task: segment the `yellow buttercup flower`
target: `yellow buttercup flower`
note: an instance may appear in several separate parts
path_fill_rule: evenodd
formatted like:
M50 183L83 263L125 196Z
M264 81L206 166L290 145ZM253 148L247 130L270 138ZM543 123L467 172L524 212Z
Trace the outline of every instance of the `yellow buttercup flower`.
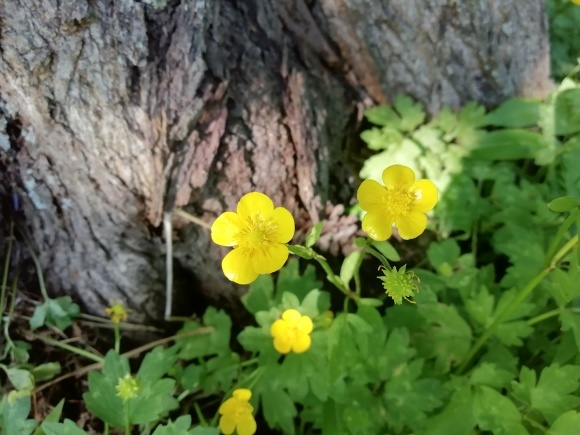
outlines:
M573 4L574 3L576 5L580 5L580 0L571 0Z
M288 257L289 251L286 245L293 237L295 229L294 219L289 211L282 207L275 208L269 197L261 193L253 192L245 195L241 198L237 206L237 213L231 212L225 212L216 219L211 228L211 238L218 245L235 248L225 256L222 262L222 269L227 278L239 284L248 284L252 282L261 274L269 274L281 269Z
M431 181L425 179L415 180L415 174L411 168L400 165L393 165L388 167L383 171L382 178L385 187L373 180L364 180L357 192L357 198L362 209L367 212L362 221L362 228L373 240L384 241L392 235L392 228L393 224L397 227L400 237L406 240L415 238L424 232L427 224L427 218L425 213L433 209L438 200L438 190Z
M247 389L235 389L231 398L227 399L220 407L218 411L221 416L219 422L219 428L224 435L229 435L236 431L238 435L252 435L256 432L257 428L256 422L253 416L253 408L249 401L251 397L251 391Z
M105 309L105 313L109 315L112 322L117 324L122 321L126 321L128 317L128 313L132 310L127 309L120 301L116 301L109 307Z
M275 321L271 327L270 332L274 340L274 346L276 350L282 354L288 354L291 350L295 353L302 353L308 350L311 345L311 339L310 334L313 329L313 321L307 316L302 316L296 309L288 309L282 314L282 318Z

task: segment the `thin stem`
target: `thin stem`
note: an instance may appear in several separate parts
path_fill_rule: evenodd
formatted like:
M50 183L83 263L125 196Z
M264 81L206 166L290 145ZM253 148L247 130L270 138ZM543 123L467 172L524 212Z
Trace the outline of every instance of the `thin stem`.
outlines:
M481 348L495 332L500 325L504 322L519 305L554 268L557 263L578 241L578 234L563 246L552 258L548 266L541 271L524 287L519 292L509 305L504 308L480 337L471 348L458 369L458 375L463 372L476 354Z
M339 277L335 275L328 263L322 256L316 255L314 258L322 267L327 274L328 281L332 284L348 297L353 297L354 293L349 290L342 282Z
M358 298L359 296L360 298L362 287L361 289L360 269L364 257L365 249L361 250L361 251L356 263L354 271L355 292Z
M38 334L32 333L32 337L53 345L69 351L81 356L83 356L88 359L101 363L104 361L104 358L95 355L82 349L52 339Z
M125 400L124 406L125 408L125 435L131 435L130 415L130 413L129 400Z
M193 405L194 409L198 418L199 423L207 428L208 424L196 400L195 402L194 400Z
M580 210L576 210L575 212L569 215L566 219L561 225L548 249L546 257L546 264L550 263L550 260L558 248L558 246L565 235L567 231L574 222L580 218Z
M41 266L37 256L36 256L32 242L25 229L23 234L27 244L29 251L31 257L35 265L36 270L40 288L42 296L45 302L50 300L45 285L42 272Z
M109 435L109 424L106 422L104 422L104 435Z
M119 325L120 324L116 323L114 325L114 333L115 337L114 348L116 353L120 353L120 330Z
M173 215L179 216L189 221L207 229L211 229L211 225L204 221L188 213L181 209L176 209L173 211Z
M389 262L381 254L371 247L367 247L369 248L365 248L364 252L369 254L373 256L378 259L381 263L383 267L390 271L392 268Z
M0 320L5 308L6 289L9 271L9 268L12 250L13 236L13 220L10 223L8 246L4 266L2 281L1 291L0 298Z
M526 323L530 326L532 326L543 321L556 316L562 313L567 312L580 313L580 308L558 308L553 310L543 313L535 317L528 319Z

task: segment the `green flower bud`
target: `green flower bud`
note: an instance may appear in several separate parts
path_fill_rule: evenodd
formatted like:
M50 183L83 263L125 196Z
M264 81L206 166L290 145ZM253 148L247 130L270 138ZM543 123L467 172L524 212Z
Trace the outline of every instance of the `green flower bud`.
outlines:
M116 387L117 392L117 396L123 399L123 401L127 401L136 397L139 392L140 388L140 384L138 380L130 375L131 374L127 374L122 378L120 378Z
M383 281L383 286L386 290L386 294L391 297L396 305L402 304L402 300L404 299L411 303L415 303L409 298L419 291L418 285L419 279L413 272L406 272L406 264L398 270L394 266L391 271L381 266L384 276L377 277Z

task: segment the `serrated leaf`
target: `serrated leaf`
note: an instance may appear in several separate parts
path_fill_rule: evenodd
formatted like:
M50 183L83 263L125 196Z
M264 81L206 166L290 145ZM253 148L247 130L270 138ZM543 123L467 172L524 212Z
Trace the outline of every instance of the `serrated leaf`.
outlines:
M455 240L451 239L448 239L441 242L435 242L430 244L427 252L427 256L431 264L441 273L441 271L446 264L449 267L453 266L461 253L459 246ZM449 275L448 273L443 275Z
M394 106L401 118L400 129L409 132L414 130L424 122L426 114L421 105L412 101L409 97L402 95L398 95L395 100Z
M578 389L580 377L580 366L566 365L561 367L557 364L553 364L548 367L544 368L541 374L537 385L530 393L532 406L541 412L549 423L553 423L561 414L580 405L580 398L571 394Z
M502 127L517 128L529 126L537 124L539 119L539 109L541 102L537 100L518 98L512 98L503 103L496 109L486 115L485 120L485 124Z
M230 317L223 311L210 306L206 311L203 317L203 322L205 326L213 327L213 331L209 333L188 336L175 341L181 348L179 357L187 360L199 357L208 356L230 351L229 343L232 323ZM183 333L198 329L202 326L195 322L186 322L180 332Z
M273 302L274 286L274 282L271 275L264 274L259 276L249 287L249 290L241 299L244 306L250 313L255 314L260 311L266 311L270 309Z
M2 430L1 434L10 435L30 435L38 424L36 420L27 418L30 413L31 407L31 400L29 394L24 397L15 398L13 394L3 395L0 404L0 427Z
M362 140L366 143L368 148L372 150L384 150L390 148L388 147L399 145L404 140L404 136L396 129L387 127L377 128L376 127L363 131L360 136Z
M287 434L293 435L295 432L294 419L297 415L297 411L293 401L285 391L281 390L273 391L267 388L263 388L259 390L261 403L264 417L270 428L280 428Z
M45 422L41 425L43 430L46 435L87 435L87 432L79 428L76 423L69 419L65 419L63 423Z
M137 377L146 383L152 383L160 379L173 367L177 360L177 347L165 348L158 346L146 354L137 373Z
M504 129L485 133L479 135L475 148L471 150L470 158L485 160L515 160L529 158L533 158L537 152L546 146L546 141L543 136L533 131L513 129Z
M303 274L300 273L299 267L299 263L297 259L292 259L279 271L277 280L274 299L276 303L280 302L283 294L286 293L292 293L301 301L312 289L318 289L322 287L322 282L316 278L316 269L310 264L305 267Z
M471 434L476 425L475 419L473 416L473 398L470 386L464 386L454 391L450 401L442 411L438 412L426 421L425 430L417 435L464 435Z
M466 310L474 321L481 326L487 326L490 321L492 320L491 317L495 303L495 299L493 295L490 295L486 287L482 286L480 290L475 298L466 300L465 305Z
M317 241L320 237L323 225L323 223L321 222L317 222L319 223L315 224L306 239L305 244L307 248L311 248Z
M476 388L474 397L473 408L473 414L480 429L491 431L495 434L502 435L506 435L527 434L521 423L521 415L514 403L507 397L493 389L482 385Z
M387 106L378 106L366 110L364 114L368 121L374 124L382 126L388 126L394 128L400 129L401 120L398 116L393 109Z
M506 387L514 379L514 375L510 372L497 366L494 363L484 362L473 369L470 376L471 383L475 385L484 385L500 389Z
M555 133L558 135L569 135L580 131L580 88L571 88L558 93L555 103Z
M190 415L183 415L178 418L174 421L170 420L165 425L159 425L153 433L153 435L192 435L192 431L189 430L191 426L191 422L192 420ZM219 432L213 432L217 435Z
M548 203L548 207L555 212L568 212L580 206L580 201L574 197L568 196L557 198Z

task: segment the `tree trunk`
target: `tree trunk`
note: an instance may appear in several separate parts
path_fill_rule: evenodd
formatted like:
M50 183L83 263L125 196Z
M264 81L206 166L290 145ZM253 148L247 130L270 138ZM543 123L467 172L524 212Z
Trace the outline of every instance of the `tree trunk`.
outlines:
M531 0L524 6L511 0L149 0L76 0L4 0L0 5L0 161L4 168L0 181L6 195L17 195L51 291L69 293L89 311L98 312L114 298L127 303L141 319L162 317L165 268L162 216L178 206L210 223L221 211L234 208L240 196L252 190L262 191L293 212L300 235L322 217L335 222L326 237L326 246L339 246L356 231L356 222L341 216L339 204L349 203L355 186L344 151L357 142L357 129L364 107L387 102L398 93L409 94L435 112L443 105L455 107L474 99L490 107L513 95L542 96L549 90L549 49L543 0ZM187 314L200 298L221 299L239 295L241 289L225 280L219 264L225 251L211 244L208 230L175 218L174 253L178 306ZM3 202L2 216L8 216L8 206Z

